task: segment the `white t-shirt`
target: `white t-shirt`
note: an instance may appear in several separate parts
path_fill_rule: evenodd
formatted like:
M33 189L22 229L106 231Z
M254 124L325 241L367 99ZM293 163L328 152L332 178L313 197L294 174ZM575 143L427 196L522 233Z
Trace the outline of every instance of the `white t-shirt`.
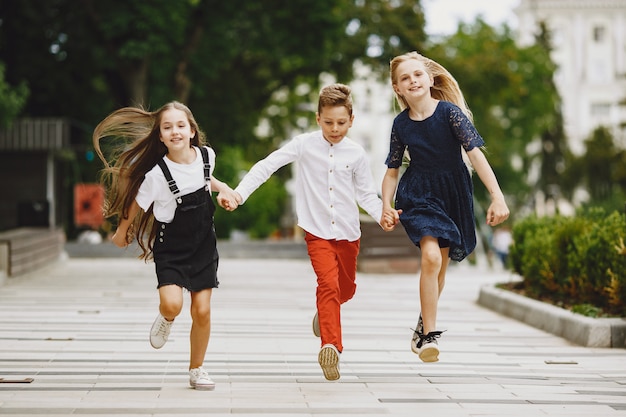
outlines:
M338 144L332 144L324 139L321 130L297 136L286 144L255 164L235 189L242 197L244 201L279 168L287 164L297 161L296 182L296 209L298 220L298 225L306 231L322 239L356 241L361 235L358 205L362 208L379 223L382 213L382 202L375 190L367 156L362 146L345 136Z
M153 212L156 219L162 222L168 223L173 220L177 204L174 196L169 188L163 172L159 166L155 165L145 176L145 178L139 189L136 199L139 206L145 211L154 203ZM200 149L194 146L197 155L195 160L190 164L181 164L171 161L166 155L163 158L172 175L180 191L179 197L191 193L206 185L204 178L204 165ZM215 153L213 149L206 147L208 149L210 168L210 174L212 174L215 164Z

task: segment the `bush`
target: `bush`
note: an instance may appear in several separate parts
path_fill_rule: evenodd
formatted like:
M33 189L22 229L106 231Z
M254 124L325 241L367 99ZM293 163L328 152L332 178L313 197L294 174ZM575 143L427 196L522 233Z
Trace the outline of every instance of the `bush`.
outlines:
M531 297L550 300L556 304L572 306L586 306L581 310L592 311L594 306L611 315L626 316L626 248L624 244L626 229L626 216L615 211L608 216L603 209L591 209L574 217L557 216L553 217L543 217L531 216L516 223L513 228L514 243L510 253L511 265L514 271L523 277L523 290Z

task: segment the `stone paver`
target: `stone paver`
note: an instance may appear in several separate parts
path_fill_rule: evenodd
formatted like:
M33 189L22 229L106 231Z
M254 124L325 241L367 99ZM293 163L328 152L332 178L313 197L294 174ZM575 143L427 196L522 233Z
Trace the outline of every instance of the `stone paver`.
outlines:
M587 416L626 416L626 349L585 348L480 307L475 303L481 285L508 279L507 275L464 264L452 266L441 301L438 322L446 331L440 340L441 354L439 363L424 364L410 351L409 340L419 311L416 275L359 274L357 295L343 307L344 349L341 360L341 380L334 382L325 381L316 359L320 341L312 335L311 322L314 312L315 279L307 259L221 259L220 264L220 288L214 291L212 312L213 330L205 365L217 384L215 391L196 391L188 387L188 336L190 321L187 307L174 324L169 342L159 351L149 347L148 331L157 311L158 300L153 265L131 258L67 259L30 275L6 279L0 290L0 378L13 381L34 378L31 383L0 383L0 414L19 416L190 416L195 415L284 416L409 416L422 415L442 417L497 416Z

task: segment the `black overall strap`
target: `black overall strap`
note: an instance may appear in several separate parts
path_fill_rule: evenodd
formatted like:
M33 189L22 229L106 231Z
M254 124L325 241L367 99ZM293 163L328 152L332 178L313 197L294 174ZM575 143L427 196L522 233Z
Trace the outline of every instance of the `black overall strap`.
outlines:
M200 148L204 164L204 174L205 180L208 184L210 180L210 167L208 151L205 146L201 146Z
M170 171L166 163L163 159L158 160L158 165L161 169L162 170L166 180L168 184L168 186L171 191L175 196L180 193L180 190L179 190L175 181L172 176Z

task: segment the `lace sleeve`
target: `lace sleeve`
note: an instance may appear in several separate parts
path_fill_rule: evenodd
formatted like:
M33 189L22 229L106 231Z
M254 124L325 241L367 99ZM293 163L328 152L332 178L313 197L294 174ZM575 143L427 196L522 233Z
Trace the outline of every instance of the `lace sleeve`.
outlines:
M389 168L399 168L402 164L404 152L406 147L398 137L394 126L392 129L390 141L390 150L385 163Z
M451 108L450 115L450 124L455 135L457 137L465 151L469 151L476 147L481 147L485 145L484 141L472 123L461 110L461 109L455 106Z

